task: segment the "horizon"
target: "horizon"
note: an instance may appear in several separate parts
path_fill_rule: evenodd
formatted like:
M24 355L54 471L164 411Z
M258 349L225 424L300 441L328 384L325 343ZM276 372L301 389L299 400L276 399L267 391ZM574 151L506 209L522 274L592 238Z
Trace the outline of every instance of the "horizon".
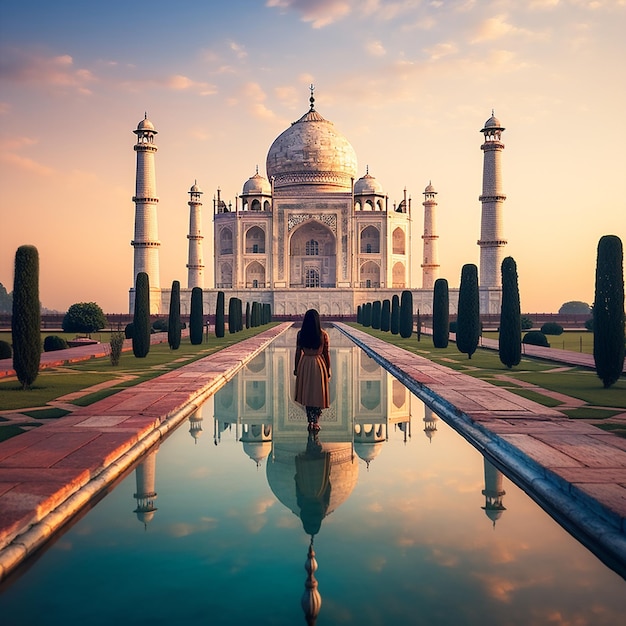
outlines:
M12 292L15 250L22 244L34 244L40 252L40 298L44 306L64 313L75 302L97 302L104 311L126 313L132 280L135 171L134 130L146 112L158 132L156 161L161 283L165 289L175 279L187 285L188 191L195 180L203 191L203 226L206 285L213 285L212 199L220 188L223 200L233 202L256 169L265 176L265 157L274 139L309 109L309 84L315 84L315 109L347 138L357 153L359 178L368 170L382 185L391 205L402 200L405 187L412 200L412 289L421 287L423 190L431 181L437 193L440 276L458 288L462 264L478 263L483 159L481 129L493 110L504 126L502 156L505 252L517 262L522 311L552 313L567 301L593 302L597 243L602 235L613 234L625 241L626 81L619 80L619 58L626 58L626 0L562 0L425 2L368 0L247 0L236 5L201 6L194 3L136 2L132 13L151 17L137 22L119 0L86 10L75 0L55 4L27 1L0 7L0 190L0 283Z

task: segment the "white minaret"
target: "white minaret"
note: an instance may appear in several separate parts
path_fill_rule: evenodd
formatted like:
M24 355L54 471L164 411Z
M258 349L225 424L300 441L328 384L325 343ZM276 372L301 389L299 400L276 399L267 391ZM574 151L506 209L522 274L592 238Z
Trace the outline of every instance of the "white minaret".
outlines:
M197 287L204 288L204 269L202 249L203 237L201 233L201 227L202 223L201 210L202 205L201 198L202 192L195 181L189 192L190 198L188 204L190 208L189 233L187 237L189 241L189 245L188 262L186 266L188 269L188 290Z
M437 203L435 197L437 193L431 183L424 190L425 201L423 202L424 210L424 231L422 237L423 241L422 286L423 289L433 289L435 281L438 277L439 272L438 251L436 228L436 209Z
M135 216L134 239L130 242L134 249L134 263L133 284L131 300L138 272L144 272L148 274L151 293L151 312L157 312L160 304L154 296L160 293L159 250L157 211L158 198L156 194L155 159L157 148L154 144L154 137L157 133L152 123L148 120L146 115L133 132L137 135L137 142L134 147L137 156L136 165L136 193L132 199L135 204ZM134 303L131 301L131 312Z
M505 146L501 141L501 134L504 129L493 113L481 131L484 135L484 142L480 149L484 152L482 195L478 198L482 205L481 228L481 239L477 242L480 247L480 269L479 284L481 288L501 287L501 264L504 257L504 247L507 242L503 237L503 204L506 197L502 192L501 179L501 154Z

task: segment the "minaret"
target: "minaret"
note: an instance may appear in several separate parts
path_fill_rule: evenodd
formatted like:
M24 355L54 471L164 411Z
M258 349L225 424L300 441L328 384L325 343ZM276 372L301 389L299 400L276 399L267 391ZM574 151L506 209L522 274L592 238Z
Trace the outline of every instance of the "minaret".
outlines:
M506 493L502 488L503 478L502 473L496 468L484 457L484 474L485 488L482 493L485 497L485 506L482 507L486 515L493 523L494 528L497 521L506 509L503 504L503 497Z
M204 288L204 269L202 249L202 245L203 237L201 233L201 226L202 222L201 213L201 209L202 205L200 197L203 193L194 181L194 183L189 192L190 198L188 204L190 208L189 233L187 237L189 241L189 245L188 262L186 266L188 269L188 290L197 287Z
M132 199L135 204L135 216L134 239L130 242L134 249L134 262L133 287L136 283L137 273L144 272L148 273L151 295L155 290L160 291L159 257L159 248L157 214L158 197L156 196L155 159L157 148L154 144L154 137L157 133L153 125L147 118L147 113L134 132L137 136L137 142L134 147L137 156L136 165L136 192ZM158 312L160 303L155 297L151 298L151 312ZM131 313L133 309L133 302L131 301Z
M503 204L506 197L502 192L501 179L501 154L505 146L501 141L501 134L504 129L493 113L481 131L484 135L484 142L481 147L484 153L482 195L478 198L482 205L481 228L481 237L477 243L480 247L480 269L479 284L480 288L501 287L501 264L504 257L504 247L507 242L503 237Z
M154 505L157 495L155 490L156 468L156 454L159 450L155 450L146 456L144 460L138 465L135 471L136 477L136 492L133 497L137 500L137 507L134 512L135 512L139 521L143 522L145 527L152 520L157 509Z
M436 233L436 217L435 208L437 204L435 197L437 193L431 183L424 190L425 201L422 203L424 207L424 232L422 236L423 241L422 286L423 289L433 289L434 283L438 276L440 266L438 260L438 247L437 243L438 237Z

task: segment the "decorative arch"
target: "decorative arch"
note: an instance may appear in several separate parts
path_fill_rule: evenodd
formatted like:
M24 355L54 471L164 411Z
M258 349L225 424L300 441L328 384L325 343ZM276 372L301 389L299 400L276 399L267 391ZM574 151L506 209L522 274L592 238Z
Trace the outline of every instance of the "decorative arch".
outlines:
M245 234L245 251L247 254L256 253L265 253L265 233L263 229L257 226L253 226L247 230Z
M219 286L223 288L232 288L232 266L229 262L224 262L220 264Z
M253 261L246 266L246 278L245 280L246 288L265 288L265 268L257 261Z
M392 381L392 395L394 408L395 407L399 409L403 407L406 403L407 397L407 389L401 382L394 378Z
M310 219L297 226L292 232L289 242L289 283L291 288L318 287L336 287L336 236L326 224L317 219Z
M360 267L360 286L367 288L376 288L380 287L380 268L378 264L372 261L367 261Z
M220 254L233 254L233 236L232 232L230 228L224 227L220 232Z
M392 288L404 288L406 280L405 267L403 263L398 262L393 265L392 272Z
M393 230L392 241L392 250L393 254L398 254L405 255L405 234L403 229L399 227Z
M360 241L360 252L365 254L370 253L380 253L380 232L375 226L370 225L361 230Z
M258 199L254 199L251 204L250 209L250 210L255 211L260 211L261 209L261 204L259 200Z

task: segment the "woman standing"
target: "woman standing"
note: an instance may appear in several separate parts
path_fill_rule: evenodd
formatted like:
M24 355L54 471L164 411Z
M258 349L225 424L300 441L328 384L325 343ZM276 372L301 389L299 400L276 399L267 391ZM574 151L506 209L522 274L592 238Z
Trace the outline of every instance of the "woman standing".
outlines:
M294 374L296 379L295 401L304 406L306 409L309 432L317 432L320 428L318 421L322 410L330 406L329 381L331 374L329 347L329 337L326 331L322 330L318 311L310 308L305 314L297 339Z

